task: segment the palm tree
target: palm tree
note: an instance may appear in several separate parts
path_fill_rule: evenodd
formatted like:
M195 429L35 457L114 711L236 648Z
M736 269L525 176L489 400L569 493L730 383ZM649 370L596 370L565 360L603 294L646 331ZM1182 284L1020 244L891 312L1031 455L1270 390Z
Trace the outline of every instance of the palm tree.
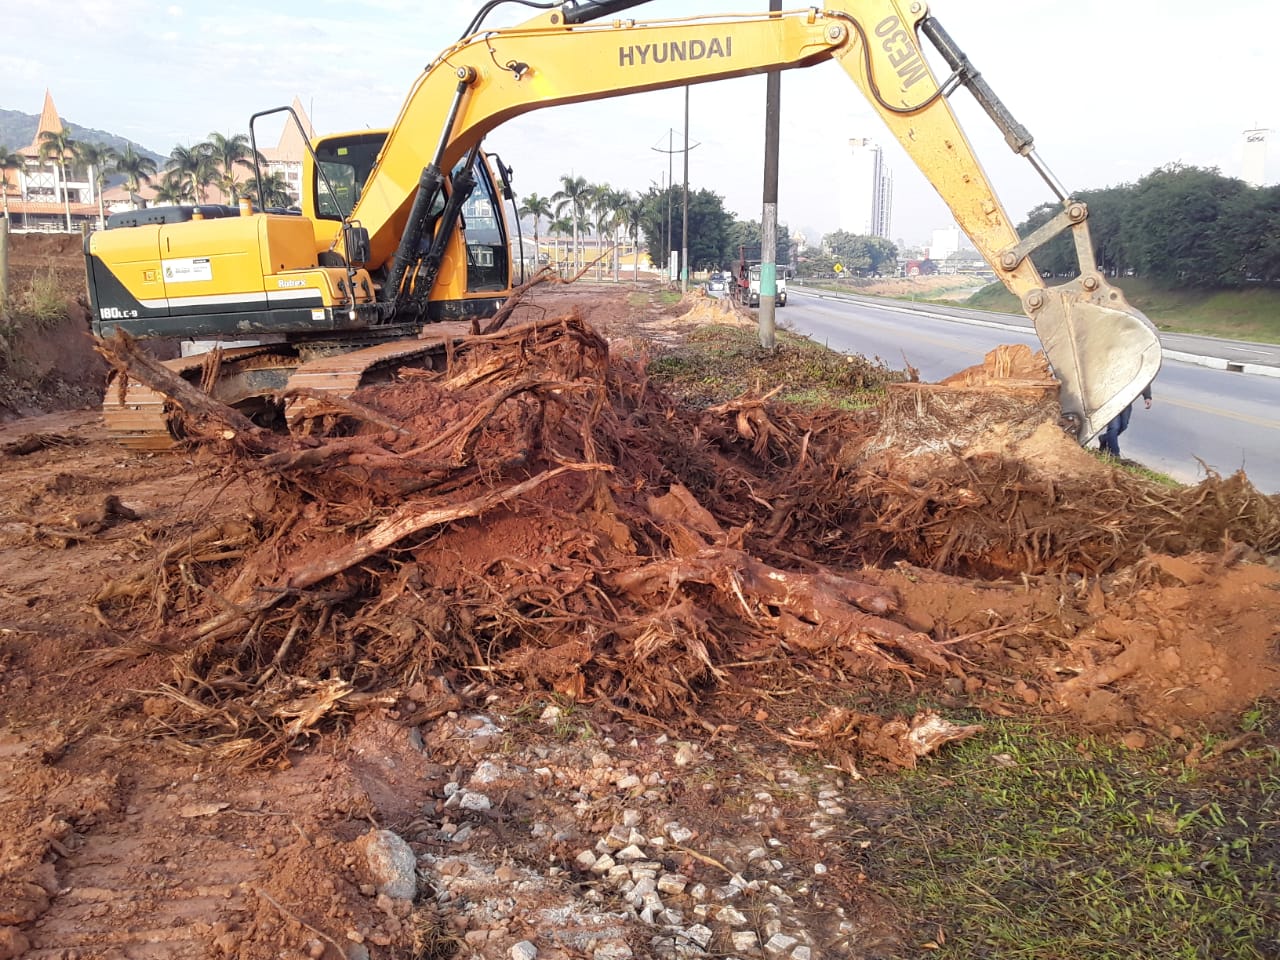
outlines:
M297 203L284 177L278 173L269 173L263 175L261 179L262 195L262 202L265 207L288 207ZM250 177L241 187L241 196L257 201L259 192L259 182L257 177Z
M193 186L185 173L175 170L167 170L156 187L154 198L157 202L177 205L194 199Z
M535 193L531 193L524 201L517 211L519 216L532 216L534 220L535 249L540 257L540 220L544 217L551 219L552 215L552 204L550 199L541 197Z
M633 283L638 283L638 266L639 262L638 245L638 239L644 211L644 204L641 198L624 191L621 196L622 200L618 214L618 223L627 230L627 235L631 236L634 259Z
M603 200L607 213L606 219L612 235L612 242L615 249L612 259L613 265L613 278L615 283L619 282L620 263L622 251L618 233L621 222L621 214L630 195L628 191L620 191L608 189Z
M236 193L236 184L234 169L237 163L252 169L253 150L246 134L236 134L229 136L216 132L211 132L206 145L209 149L209 153L221 172L221 177L215 181L229 203Z
M95 188L99 211L99 229L105 229L105 209L103 197L103 190L112 169L118 159L118 155L114 148L104 144L82 142L75 145L76 160L91 170L90 176Z
M558 238L572 233L574 228L574 223L571 217L560 217L549 222L549 232L554 236ZM557 239L555 248L557 264L560 262L560 252L559 239Z
M171 150L166 169L190 178L193 198L203 201L203 189L215 179L216 173L215 163L209 143L200 143L190 147L178 144Z
M124 151L120 155L115 164L115 172L125 175L125 186L131 195L136 195L144 182L149 183L152 176L157 173L157 164L153 159L137 153L132 144L127 144Z
M24 161L21 155L10 151L6 146L0 145L0 197L3 203L3 211L5 219L9 220L8 187L6 175L7 171L21 169L24 165Z
M610 215L609 207L612 190L608 184L596 184L589 187L589 203L596 234L598 239L596 263L596 279L598 283L602 278L605 231L606 223Z
M566 175L560 175L562 189L556 192L551 199L555 206L556 216L562 216L567 207L571 216L574 250L574 263L575 273L580 267L579 233L581 221L592 189L585 178Z
M42 160L55 159L61 174L61 190L63 195L67 221L67 233L73 232L71 218L69 194L67 187L66 162L77 144L64 127L58 131L43 131L40 135L39 155Z

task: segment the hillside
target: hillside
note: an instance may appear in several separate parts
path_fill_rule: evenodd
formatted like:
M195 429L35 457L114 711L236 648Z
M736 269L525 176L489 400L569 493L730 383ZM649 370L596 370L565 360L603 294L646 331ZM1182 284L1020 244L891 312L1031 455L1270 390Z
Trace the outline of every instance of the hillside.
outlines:
M29 114L14 110L0 108L0 145L16 150L30 145L35 137L39 118L38 114ZM164 163L165 157L121 136L93 128L88 128L61 118L75 140L107 144L117 150L122 150L131 143L136 152L148 157L160 164Z

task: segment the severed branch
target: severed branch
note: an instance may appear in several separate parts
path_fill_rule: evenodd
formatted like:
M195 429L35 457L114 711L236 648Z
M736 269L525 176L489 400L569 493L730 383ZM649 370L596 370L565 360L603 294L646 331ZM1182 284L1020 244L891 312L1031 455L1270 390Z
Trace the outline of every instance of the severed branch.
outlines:
M945 652L937 648L931 639L891 620L862 611L869 609L883 614L897 608L892 593L826 572L814 575L782 571L761 562L742 551L725 548L709 548L692 557L654 562L612 576L615 588L639 597L688 582L707 583L736 598L748 617L755 618L755 612L744 604L748 597L763 606L778 608L782 614L780 621L787 639L806 649L815 650L846 645L853 639L855 645L883 657L874 645L897 647L913 659L939 669L946 669ZM870 637L874 644L856 641L856 637Z
M333 413L343 413L355 419L365 421L388 431L401 435L410 435L410 431L402 424L390 419L371 407L349 398L339 396L333 393L306 387L292 387L286 389L281 396L286 400L296 398L311 400L316 405L304 407L290 417L291 421L315 418Z
M171 398L188 416L214 422L258 450L279 451L293 446L290 440L257 426L237 411L205 394L143 351L134 337L118 328L112 339L97 338L95 350L124 376L131 376L152 389Z
M549 267L542 267L529 279L513 289L502 307L493 315L488 324L481 329L477 321L473 323L473 333L484 335L492 334L501 330L514 312L521 304L525 294L537 285L546 282L550 282L557 279L553 270Z
M341 572L387 549L403 538L455 520L474 517L523 495L551 480L568 473L612 470L606 464L567 464L543 472L522 482L458 504L404 504L378 526L333 555L288 574L276 586L264 588L271 594L267 597L239 605L202 625L196 632L196 637L206 637L251 621L258 614L275 606L294 591L304 589Z
M591 472L612 469L605 464L567 464L543 472L527 480L504 489L494 491L460 504L445 506L403 505L375 528L355 541L345 550L316 564L303 568L287 578L287 587L304 588L336 574L386 549L405 537L447 522L476 516L533 490L556 477L572 472Z

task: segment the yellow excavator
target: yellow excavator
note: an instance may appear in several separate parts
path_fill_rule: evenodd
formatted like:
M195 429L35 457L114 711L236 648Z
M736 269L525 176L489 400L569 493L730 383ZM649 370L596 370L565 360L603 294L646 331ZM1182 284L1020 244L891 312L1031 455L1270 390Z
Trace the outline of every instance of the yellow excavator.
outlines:
M219 353L216 368L197 355L168 362L171 368L231 404L265 416L291 387L350 394L362 383L408 363L432 363L471 318L492 315L511 293L514 268L504 200L512 198L508 168L482 152L483 137L504 121L538 108L837 61L948 205L958 225L1025 307L1059 382L1062 407L1082 441L1100 432L1156 375L1162 358L1155 328L1096 268L1085 204L1071 198L1036 155L1030 137L920 0L836 0L824 8L644 21L620 16L648 0L573 0L557 3L521 2L542 12L516 27L487 30L482 23L504 0L490 0L458 40L423 70L390 129L321 137L312 142L302 170L301 213L254 208L172 207L140 211L126 225L90 234L85 245L94 331L104 336L119 328L139 337L257 341ZM981 105L1014 151L1030 161L1063 206L1055 218L1026 238L1018 236L949 106L948 98L963 85ZM127 446L146 448L172 443L170 401L133 382L109 390L104 411L110 430ZM1080 275L1049 288L1030 258L1036 248L1067 229L1074 239ZM922 53L921 37L929 40L951 72L939 82Z

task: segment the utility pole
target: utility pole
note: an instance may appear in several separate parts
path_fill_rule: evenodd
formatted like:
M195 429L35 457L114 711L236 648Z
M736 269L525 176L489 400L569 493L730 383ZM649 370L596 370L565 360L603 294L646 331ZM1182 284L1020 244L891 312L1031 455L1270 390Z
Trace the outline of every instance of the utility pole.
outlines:
M776 276L778 170L780 130L780 71L772 70L767 73L764 178L761 247L761 268L758 336L762 347L770 351L776 347L776 327L775 318L777 283ZM770 15L781 14L781 0L770 0Z
M683 159L684 165L682 243L681 278L681 291L683 295L688 292L689 271L688 266L688 197L689 175L689 109L690 87L686 84L685 91L684 138Z
M674 152L673 145L673 129L669 128L668 147L667 152L669 163L667 179L667 228L668 262L667 267L668 279L671 279L670 261L673 248L672 232L673 226L672 193L674 188L673 167Z
M685 145L682 150L676 150L673 145L674 137L674 129L668 128L668 148L664 150L656 146L650 148L654 151L667 154L669 159L667 179L667 199L666 232L668 256L669 256L667 270L669 280L671 279L670 262L674 254L673 243L673 204L672 193L674 189L674 153L681 151L684 155L684 212L685 224L683 228L685 255L687 257L688 151L701 144L695 143L690 146L688 136L688 86L686 86L685 121ZM682 261L681 266L681 275L687 293L687 275Z
M668 167L665 190L667 202L665 225L665 232L667 243L668 260L666 267L668 282L671 278L671 258L673 251L672 231L673 227L672 192L674 188L673 167L675 150L673 146L674 130L669 127L668 134L668 147L665 151L655 145L651 150L668 154Z

